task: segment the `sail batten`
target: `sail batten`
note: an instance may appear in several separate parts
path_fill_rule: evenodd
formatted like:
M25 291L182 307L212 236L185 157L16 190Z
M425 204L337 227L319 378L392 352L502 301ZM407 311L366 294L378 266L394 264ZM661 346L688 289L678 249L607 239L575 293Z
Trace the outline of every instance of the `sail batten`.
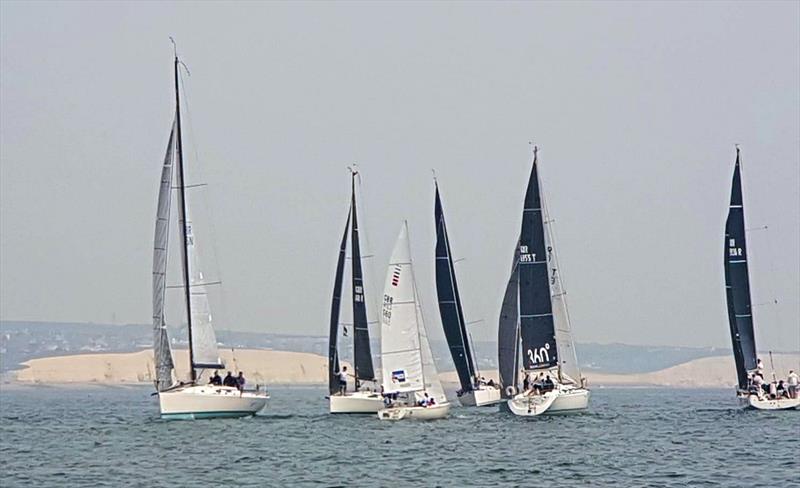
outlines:
M435 265L435 277L438 302L441 320L447 342L459 379L462 391L467 392L472 390L476 371L466 329L466 324L460 299L442 205L437 183L435 189L435 205L434 218L437 235L435 249L436 260Z
M757 367L757 359L749 282L748 260L741 174L740 154L738 147L732 181L729 211L726 222L724 248L724 265L728 314L735 363L737 371L737 378L740 390L748 387L748 373Z

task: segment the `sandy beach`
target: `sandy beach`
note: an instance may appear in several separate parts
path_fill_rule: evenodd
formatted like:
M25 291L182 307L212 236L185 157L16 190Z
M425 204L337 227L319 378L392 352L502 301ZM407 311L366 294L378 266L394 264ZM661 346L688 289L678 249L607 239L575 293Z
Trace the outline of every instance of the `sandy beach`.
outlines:
M151 349L130 353L86 354L50 357L30 360L22 364L23 368L12 373L12 380L22 384L132 384L151 383L153 379L153 355ZM249 381L261 384L284 385L323 385L327 380L327 358L316 354L268 350L243 349L235 351L220 351L227 370L244 372ZM732 387L736 381L732 357L720 356L694 360L659 371L639 374L613 374L589 371L584 371L590 386L650 386L695 388L718 387ZM800 372L800 355L792 354L774 355L775 368L779 378L785 377L790 368ZM187 350L175 350L174 354L178 378L186 378ZM441 380L448 385L457 384L457 377L454 371L440 373ZM497 370L482 371L484 377L497 380ZM767 377L771 373L767 359Z

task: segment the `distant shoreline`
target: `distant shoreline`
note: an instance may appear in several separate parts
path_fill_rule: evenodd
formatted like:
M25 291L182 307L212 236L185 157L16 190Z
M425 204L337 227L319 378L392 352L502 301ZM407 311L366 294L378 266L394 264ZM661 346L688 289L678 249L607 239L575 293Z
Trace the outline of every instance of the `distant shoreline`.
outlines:
M152 350L144 349L133 353L87 353L31 359L22 363L23 368L5 373L2 385L65 385L145 386L152 385L154 371ZM269 386L306 387L323 387L328 384L327 357L315 354L263 349L243 349L234 351L220 351L227 370L244 372L249 382ZM733 388L736 378L733 360L730 356L713 356L693 360L651 373L618 374L584 371L590 388L614 387L639 388ZM800 353L774 355L777 376L783 379L791 368L800 371ZM188 362L187 350L173 350L177 378L186 380L188 376L185 366ZM440 373L440 379L447 385L456 390L458 381L454 371ZM487 378L498 379L497 370L481 372Z

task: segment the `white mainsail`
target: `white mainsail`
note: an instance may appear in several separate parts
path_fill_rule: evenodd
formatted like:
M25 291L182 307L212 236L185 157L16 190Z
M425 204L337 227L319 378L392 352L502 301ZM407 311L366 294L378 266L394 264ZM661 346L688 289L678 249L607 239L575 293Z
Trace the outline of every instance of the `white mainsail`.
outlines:
M385 283L381 319L381 349L383 386L386 393L419 391L424 389L424 385L416 295L409 248L407 226L404 224L396 242L389 264Z
M425 391L442 404L446 399L436 369L423 320L416 287L410 253L407 224L404 222L394 248L387 271L381 319L381 348L383 384L385 393L412 392Z
M154 242L153 267L152 273L153 279L153 295L152 299L153 307L154 355L156 381L156 388L160 391L170 387L174 382L173 374L174 364L170 348L165 319L165 300L167 261L167 254L169 235L169 225L173 168L173 162L175 143L175 122L173 122L162 170L157 207Z
M559 366L562 377L562 381L579 383L581 376L571 332L571 328L566 301L566 292L563 287L557 255L553 227L553 221L550 216L546 200L543 197L544 235L547 254L548 272L550 287L553 318L559 361Z

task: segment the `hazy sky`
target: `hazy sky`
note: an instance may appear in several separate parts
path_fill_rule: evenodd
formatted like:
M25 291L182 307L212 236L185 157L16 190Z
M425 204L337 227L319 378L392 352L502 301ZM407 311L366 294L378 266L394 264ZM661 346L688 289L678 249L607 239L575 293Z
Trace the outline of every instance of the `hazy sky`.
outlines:
M748 228L770 227L750 234L753 303L780 302L756 307L759 347L800 349L800 2L444 3L265 3L213 4L0 2L1 71L0 76L0 315L1 319L150 323L153 225L161 161L173 113L171 35L192 74L186 80L192 130L187 152L197 151L209 189L229 321L222 328L325 335L333 275L350 187L346 166L356 160L362 169L366 230L373 246L379 286L402 219L409 221L416 270L431 322L438 324L432 275L434 230L431 167L437 170L448 222L463 301L476 338L495 338L498 312L517 235L530 159L529 140L539 144L544 185L558 229L559 255L577 340L666 345L729 346L722 263L723 235L736 142L742 144Z

